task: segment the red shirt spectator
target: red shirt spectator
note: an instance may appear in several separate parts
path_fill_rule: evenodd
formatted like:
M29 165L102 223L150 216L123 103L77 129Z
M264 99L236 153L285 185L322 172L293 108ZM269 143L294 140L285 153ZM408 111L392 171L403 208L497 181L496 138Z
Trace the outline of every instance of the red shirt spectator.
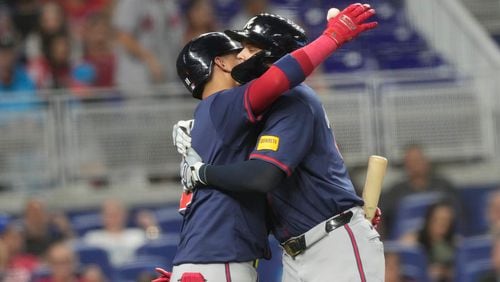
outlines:
M110 39L112 36L111 25L108 18L102 13L94 13L87 18L84 28L83 39L84 56L83 61L93 67L95 73L93 81L91 81L89 86L100 87L110 87L114 86L115 77L116 59L112 51Z
M20 228L13 224L7 219L0 227L0 249L2 249L4 257L0 264L5 263L5 265L0 265L0 271L3 267L4 276L3 274L3 282L26 282L30 281L31 274L39 264L38 258L24 251L24 235L21 231Z
M49 277L38 279L33 282L85 282L75 274L78 261L73 250L68 244L62 242L53 244L48 250L46 255L47 259L47 263L49 267L51 275Z

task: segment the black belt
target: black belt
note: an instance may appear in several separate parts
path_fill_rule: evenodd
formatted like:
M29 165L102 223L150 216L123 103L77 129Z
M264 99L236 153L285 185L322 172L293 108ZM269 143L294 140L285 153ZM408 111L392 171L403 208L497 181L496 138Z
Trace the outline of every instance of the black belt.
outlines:
M291 238L281 244L285 252L293 258L294 257L300 254L305 250L306 250L308 246L305 239L305 233L296 237ZM347 211L325 221L325 228L326 234L350 222L353 215L353 211Z

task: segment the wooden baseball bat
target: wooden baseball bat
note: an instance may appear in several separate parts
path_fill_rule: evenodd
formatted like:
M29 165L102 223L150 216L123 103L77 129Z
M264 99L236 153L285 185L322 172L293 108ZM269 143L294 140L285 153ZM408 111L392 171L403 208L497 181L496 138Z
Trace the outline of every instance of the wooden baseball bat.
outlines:
M374 216L379 200L381 192L383 180L386 172L388 162L386 158L375 155L369 156L367 172L365 183L363 190L362 197L365 203L363 208L367 219L371 220Z

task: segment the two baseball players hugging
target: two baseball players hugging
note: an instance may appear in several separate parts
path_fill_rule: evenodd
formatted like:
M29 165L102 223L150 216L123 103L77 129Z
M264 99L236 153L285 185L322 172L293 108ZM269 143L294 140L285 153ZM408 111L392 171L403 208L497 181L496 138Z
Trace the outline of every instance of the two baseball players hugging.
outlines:
M363 200L356 195L323 107L314 91L302 82L320 64L346 42L377 26L377 22L367 22L376 13L369 5L356 3L342 10L332 9L328 11L326 27L322 35L308 44L304 29L279 15L261 14L251 18L242 30L229 30L204 34L190 41L180 52L177 62L178 75L193 97L201 100L194 113L194 120L180 121L174 126L173 137L175 145L182 156L181 173L184 188L180 210L184 219L172 274L159 268L160 277L153 282L179 281L236 282L257 282L256 260L270 257L267 234L272 233L283 248L283 282L365 281L384 281L384 262L383 247L373 223L367 220L362 209Z

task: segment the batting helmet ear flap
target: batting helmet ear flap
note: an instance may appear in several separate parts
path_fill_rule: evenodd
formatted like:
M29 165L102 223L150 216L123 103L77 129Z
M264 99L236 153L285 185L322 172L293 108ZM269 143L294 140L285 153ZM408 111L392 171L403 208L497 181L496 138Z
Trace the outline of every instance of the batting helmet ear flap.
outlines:
M205 85L211 76L215 58L232 52L237 52L241 50L241 46L238 42L231 40L226 34L219 32L213 32L209 33L203 34L187 43L179 54L176 65L178 75L181 80L187 89L191 92L192 96L198 99L202 99L202 93Z
M248 82L261 76L269 67L274 61L274 57L270 57L270 51L262 50L245 61L239 64L232 69L231 74L232 78L240 84L244 84Z

